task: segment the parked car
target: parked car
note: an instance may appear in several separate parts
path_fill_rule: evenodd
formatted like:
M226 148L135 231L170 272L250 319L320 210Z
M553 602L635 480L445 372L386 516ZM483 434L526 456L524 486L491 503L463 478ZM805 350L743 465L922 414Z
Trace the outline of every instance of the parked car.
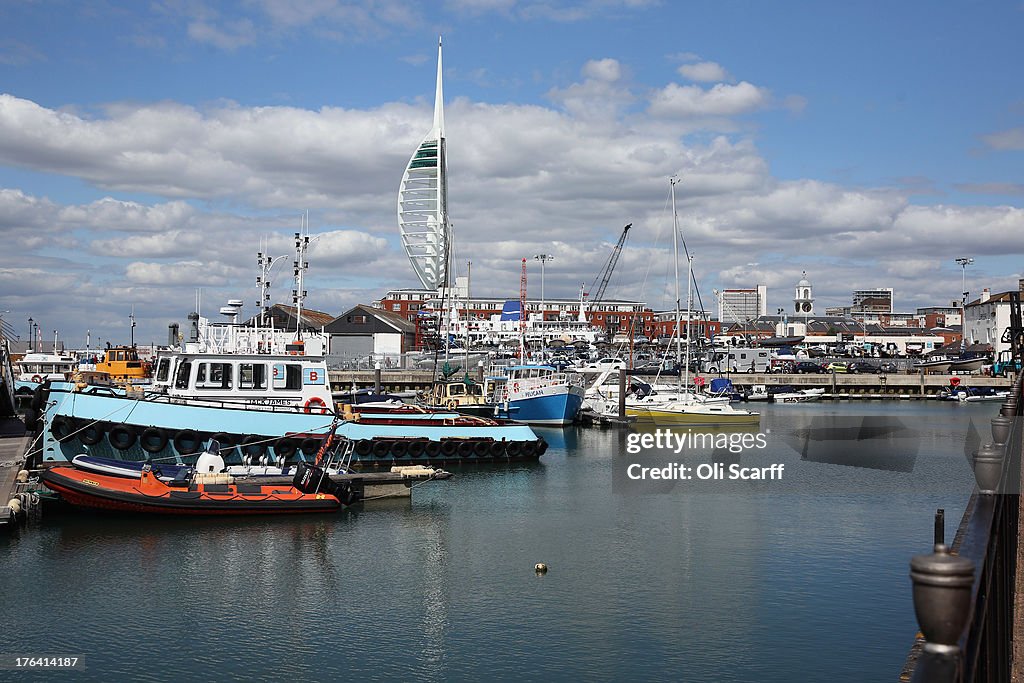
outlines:
M586 364L579 368L583 371L598 372L621 370L626 368L626 364L624 360L620 359L607 357Z
M899 372L899 367L897 363L889 361L883 361L879 366L880 372L885 373L892 373Z
M848 369L847 363L842 361L833 361L826 366L826 370L833 373L846 373Z
M794 364L792 368L792 372L798 374L822 374L828 371L825 366L815 362L809 361L799 361Z
M856 360L847 364L847 373L872 373L876 374L880 372L879 367L870 362L862 360Z

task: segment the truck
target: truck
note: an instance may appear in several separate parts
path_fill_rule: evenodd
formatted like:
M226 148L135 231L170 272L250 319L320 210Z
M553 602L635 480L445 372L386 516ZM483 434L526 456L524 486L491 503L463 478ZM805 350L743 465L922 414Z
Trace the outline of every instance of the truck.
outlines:
M1014 360L1012 350L1004 350L997 355L992 367L992 375L1004 377L1009 373L1017 373L1021 371L1022 365L1020 359Z

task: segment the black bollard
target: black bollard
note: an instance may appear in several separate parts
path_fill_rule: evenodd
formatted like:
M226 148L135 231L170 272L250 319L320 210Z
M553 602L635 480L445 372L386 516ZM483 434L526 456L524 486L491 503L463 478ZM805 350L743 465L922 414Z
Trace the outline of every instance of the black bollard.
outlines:
M934 545L944 545L944 509L937 509L934 521Z

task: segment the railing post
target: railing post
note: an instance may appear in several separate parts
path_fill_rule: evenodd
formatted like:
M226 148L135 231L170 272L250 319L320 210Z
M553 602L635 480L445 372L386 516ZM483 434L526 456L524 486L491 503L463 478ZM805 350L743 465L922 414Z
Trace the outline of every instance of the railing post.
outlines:
M998 492L1003 467L1004 449L990 443L984 445L974 453L974 469L977 485L981 494L990 495Z
M910 564L915 614L925 641L921 658L917 662L912 680L918 682L940 683L956 681L962 666L960 650L957 643L968 621L975 567L971 560L950 554L948 547L943 544L935 544L933 554L913 556Z
M1013 418L1001 414L991 419L991 430L993 438L993 443L998 446L1005 446L1009 437L1013 422Z

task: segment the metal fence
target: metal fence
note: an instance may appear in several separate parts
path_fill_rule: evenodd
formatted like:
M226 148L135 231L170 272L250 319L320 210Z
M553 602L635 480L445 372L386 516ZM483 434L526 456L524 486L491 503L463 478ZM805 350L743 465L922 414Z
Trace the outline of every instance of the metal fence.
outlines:
M937 523L934 553L914 557L911 562L914 606L921 632L900 675L900 680L925 683L1010 681L1013 664L1014 609L1018 550L1022 443L1024 438L1021 427L1024 398L1022 394L1023 373L1017 376L1008 400L1002 404L999 415L992 419L992 442L982 446L974 453L974 470L977 483L951 547L945 545L941 528Z

